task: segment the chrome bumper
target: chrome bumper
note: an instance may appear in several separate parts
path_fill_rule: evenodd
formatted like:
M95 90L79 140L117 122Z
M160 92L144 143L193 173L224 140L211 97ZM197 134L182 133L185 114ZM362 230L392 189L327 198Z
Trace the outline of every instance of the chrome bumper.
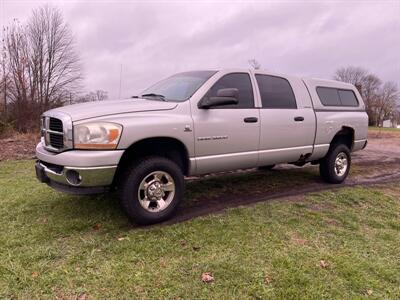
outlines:
M42 176L37 175L38 179L42 182L48 183L48 181L56 182L60 184L73 186L76 187L84 187L107 186L111 185L117 168L117 166L85 167L87 168L67 166L61 166L49 164L45 163L47 162L38 161L36 166L37 174L41 173Z
M71 187L78 189L97 187L106 187L112 184L117 167L124 150L100 151L95 151L73 150L57 153L49 152L39 143L36 148L36 155L38 159L36 166L36 173L39 180L53 186L53 183L66 188Z

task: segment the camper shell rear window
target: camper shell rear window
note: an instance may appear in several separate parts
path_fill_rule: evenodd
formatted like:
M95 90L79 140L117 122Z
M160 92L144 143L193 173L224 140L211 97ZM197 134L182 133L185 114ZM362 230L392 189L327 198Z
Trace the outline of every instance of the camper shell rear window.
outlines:
M360 106L356 96L352 90L340 89L328 87L317 87L316 90L321 102L325 106L340 106L355 107Z

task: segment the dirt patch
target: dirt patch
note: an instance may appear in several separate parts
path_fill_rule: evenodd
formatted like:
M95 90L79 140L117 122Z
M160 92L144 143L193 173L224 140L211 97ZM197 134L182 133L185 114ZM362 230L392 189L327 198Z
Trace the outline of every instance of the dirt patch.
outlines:
M381 130L370 130L368 133L368 137L371 138L377 139L386 138L400 138L400 129L398 130L389 131Z
M0 161L9 160L31 159L35 157L35 149L36 145L40 138L37 134L28 133L30 134L15 134L12 138L8 138L0 139L0 150L1 148L0 157Z
M369 137L367 146L364 150L353 153L353 162L359 164L366 165L373 165L385 163L398 162L400 159L400 135L389 138L385 137L379 138Z

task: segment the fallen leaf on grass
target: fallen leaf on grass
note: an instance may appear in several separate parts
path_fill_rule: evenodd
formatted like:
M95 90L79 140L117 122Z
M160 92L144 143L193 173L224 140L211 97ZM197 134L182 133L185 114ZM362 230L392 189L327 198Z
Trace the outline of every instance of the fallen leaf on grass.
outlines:
M164 268L166 267L167 263L165 259L161 257L159 261L161 267Z
M200 250L201 247L197 246L193 246L192 248L195 252L196 251Z
M117 239L118 241L122 241L125 240L125 237L118 237Z
M329 263L324 260L321 260L320 263L320 267L323 268L328 268L329 267Z
M37 278L39 276L39 272L34 272L31 274L32 278Z
M272 279L270 278L268 274L267 273L264 277L264 282L267 286L268 285L272 282Z
M366 292L367 295L372 295L373 291L372 289L367 289Z
M185 240L181 240L180 242L181 246L186 246L187 245L187 241Z
M213 282L214 280L214 278L210 272L206 272L202 274L201 278L203 282L208 283Z
M47 224L48 223L48 219L46 218L43 218L39 219L39 222L43 224Z
M94 230L98 230L101 229L101 224L95 224L93 227Z

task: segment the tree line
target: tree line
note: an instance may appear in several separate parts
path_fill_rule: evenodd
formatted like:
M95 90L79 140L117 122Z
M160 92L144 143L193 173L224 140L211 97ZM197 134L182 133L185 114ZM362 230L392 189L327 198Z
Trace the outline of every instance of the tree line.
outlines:
M61 12L57 9L47 5L34 10L30 18L25 24L21 24L18 20L14 20L9 26L3 28L3 34L0 61L1 74L0 91L0 132L7 127L12 127L21 132L37 130L39 123L39 116L46 110L71 103L103 100L107 98L107 93L101 90L85 94L81 93L82 74L80 60L75 48L74 39L68 24L64 21Z

